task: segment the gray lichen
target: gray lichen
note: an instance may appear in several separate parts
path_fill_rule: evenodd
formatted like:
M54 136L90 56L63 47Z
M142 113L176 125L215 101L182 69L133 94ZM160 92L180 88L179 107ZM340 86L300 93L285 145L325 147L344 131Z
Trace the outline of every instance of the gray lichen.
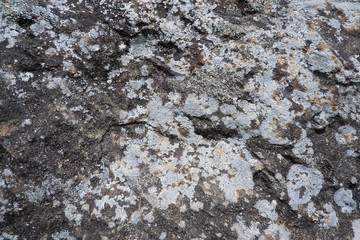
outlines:
M1 239L119 239L146 239L322 239L359 238L359 209L358 205L360 102L359 80L360 64L359 40L360 4L356 1L327 0L315 1L214 1L210 0L128 1L113 0L91 1L84 0L32 1L7 0L0 3L0 188L0 221L2 225Z

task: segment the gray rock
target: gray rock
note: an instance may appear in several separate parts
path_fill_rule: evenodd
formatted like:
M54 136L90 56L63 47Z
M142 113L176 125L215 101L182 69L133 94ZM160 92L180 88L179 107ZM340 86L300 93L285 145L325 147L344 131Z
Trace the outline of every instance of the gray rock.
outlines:
M99 1L77 0L45 1L6 0L0 3L0 239L306 239L359 239L359 198L360 106L359 74L360 70L359 1L322 1L203 0L135 1L105 0Z

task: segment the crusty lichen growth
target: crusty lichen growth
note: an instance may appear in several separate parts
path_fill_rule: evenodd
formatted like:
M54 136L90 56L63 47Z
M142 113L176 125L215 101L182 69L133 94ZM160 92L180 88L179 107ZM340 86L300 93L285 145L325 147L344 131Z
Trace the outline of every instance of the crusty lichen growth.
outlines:
M117 239L121 233L121 239L208 239L216 237L220 239L325 239L358 237L359 214L358 201L360 112L359 107L360 58L358 33L360 4L353 1L234 1L191 0L147 1L95 1L72 0L31 2L10 0L0 3L1 84L0 93L0 222L4 227L0 237L6 239ZM305 226L302 232L293 226Z

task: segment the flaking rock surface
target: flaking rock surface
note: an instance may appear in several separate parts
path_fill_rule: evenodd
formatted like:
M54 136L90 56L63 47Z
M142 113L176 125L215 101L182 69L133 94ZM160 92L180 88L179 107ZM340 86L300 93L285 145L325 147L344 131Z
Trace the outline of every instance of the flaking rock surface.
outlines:
M292 239L360 239L360 88L360 2L356 0L310 0L300 1L278 0L28 0L2 0L0 4L0 239L235 239L243 240Z

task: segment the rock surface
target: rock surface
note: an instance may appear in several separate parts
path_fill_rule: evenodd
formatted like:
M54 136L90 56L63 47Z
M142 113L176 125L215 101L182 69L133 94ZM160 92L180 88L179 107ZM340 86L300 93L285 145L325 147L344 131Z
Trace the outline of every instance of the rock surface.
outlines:
M262 239L360 239L360 141L360 2L356 0L312 0L300 1L278 0L98 0L5 0L0 3L0 239Z

